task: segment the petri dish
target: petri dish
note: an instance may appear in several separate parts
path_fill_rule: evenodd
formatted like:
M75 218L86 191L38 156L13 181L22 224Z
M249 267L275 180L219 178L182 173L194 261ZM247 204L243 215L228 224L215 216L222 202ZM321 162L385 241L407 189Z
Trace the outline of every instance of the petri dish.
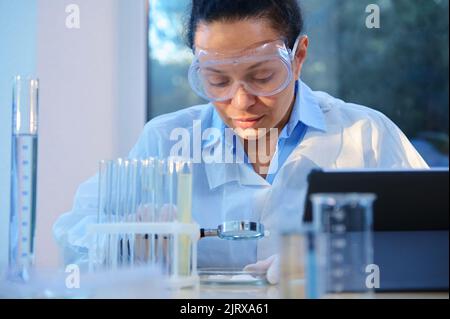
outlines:
M246 271L241 270L243 269L228 269L216 268L204 268L202 269L198 269L198 273L200 280L200 284L223 285L264 285L268 284L266 277L266 272Z

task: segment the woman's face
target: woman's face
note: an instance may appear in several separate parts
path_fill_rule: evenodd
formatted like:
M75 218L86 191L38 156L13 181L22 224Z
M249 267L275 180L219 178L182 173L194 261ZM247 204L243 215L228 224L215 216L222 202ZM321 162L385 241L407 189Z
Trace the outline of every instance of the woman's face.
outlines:
M257 130L263 128L267 130L277 128L280 133L289 118L294 100L295 80L299 77L303 63L306 57L308 40L305 36L299 43L293 64L293 79L285 89L276 95L264 97L250 94L241 86L230 100L219 102L214 102L217 111L225 123L231 128L235 129L242 138L254 137ZM222 22L200 23L197 28L194 41L196 48L223 53L241 51L268 42L279 40L282 36L278 31L271 27L269 22L263 19L248 19L232 22Z

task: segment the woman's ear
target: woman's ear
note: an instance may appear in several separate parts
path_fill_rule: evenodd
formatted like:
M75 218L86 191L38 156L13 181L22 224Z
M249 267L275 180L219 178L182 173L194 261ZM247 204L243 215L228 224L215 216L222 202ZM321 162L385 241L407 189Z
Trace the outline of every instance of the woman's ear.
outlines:
M300 38L299 41L295 54L295 58L294 59L295 63L294 70L294 75L295 79L299 79L303 65L307 57L307 51L309 43L309 38L305 35Z

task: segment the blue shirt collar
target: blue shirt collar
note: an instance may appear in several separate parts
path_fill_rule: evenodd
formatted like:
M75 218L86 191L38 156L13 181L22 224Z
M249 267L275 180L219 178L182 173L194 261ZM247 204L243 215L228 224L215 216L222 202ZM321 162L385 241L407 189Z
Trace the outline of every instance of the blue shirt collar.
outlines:
M326 125L324 115L317 99L314 95L312 90L304 83L300 79L296 83L296 96L293 109L289 121L283 129L280 135L280 138L288 138L292 133L299 122L301 122L307 126L323 131L326 131ZM213 145L220 141L224 136L226 125L221 118L215 108L212 113L211 127L220 130L221 136L214 135L210 140L203 142L203 148L205 148Z

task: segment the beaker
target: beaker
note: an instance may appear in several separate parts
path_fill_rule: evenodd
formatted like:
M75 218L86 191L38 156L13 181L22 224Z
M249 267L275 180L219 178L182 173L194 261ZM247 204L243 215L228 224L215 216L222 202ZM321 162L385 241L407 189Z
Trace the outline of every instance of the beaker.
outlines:
M28 281L30 269L34 262L34 242L36 222L36 190L38 123L38 94L39 80L18 76L14 78L13 95L12 141L11 180L10 188L11 196L9 243L9 268L11 279Z
M297 227L287 230L283 230L280 234L280 287L281 297L285 299L305 299L307 296L307 287L306 282L307 272L309 271L311 256L311 245L313 238L312 226L308 222Z
M309 292L309 298L329 298L347 296L355 296L359 298L371 297L374 288L370 285L370 274L369 270L373 264L373 216L372 209L373 203L376 198L375 194L360 193L312 194L314 238L313 246L315 260L313 269L308 273Z

